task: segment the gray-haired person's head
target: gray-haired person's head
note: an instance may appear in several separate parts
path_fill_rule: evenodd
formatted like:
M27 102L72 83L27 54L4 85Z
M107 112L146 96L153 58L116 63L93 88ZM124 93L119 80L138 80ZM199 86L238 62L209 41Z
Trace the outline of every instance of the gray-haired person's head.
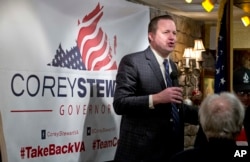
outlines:
M238 135L242 128L245 113L243 104L241 102L237 97L235 94L228 92L222 92L224 93L216 94L212 94L206 97L201 104L200 108L199 109L199 117L201 126L205 134L208 139L213 138L221 138L234 139Z

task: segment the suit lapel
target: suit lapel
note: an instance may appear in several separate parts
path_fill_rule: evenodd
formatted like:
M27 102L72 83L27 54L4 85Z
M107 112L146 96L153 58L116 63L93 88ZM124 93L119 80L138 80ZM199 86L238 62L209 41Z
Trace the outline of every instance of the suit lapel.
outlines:
M176 72L178 75L178 70L176 64L171 60L170 59L170 63L172 70L172 72Z
M150 48L151 47L148 47L145 52L146 52L146 58L148 61L148 63L152 70L155 75L155 77L159 82L163 89L166 88L166 85L163 77L162 74L161 70L157 61L153 53Z
M170 63L172 70L173 71L178 73L178 70L176 64L171 60L170 59Z

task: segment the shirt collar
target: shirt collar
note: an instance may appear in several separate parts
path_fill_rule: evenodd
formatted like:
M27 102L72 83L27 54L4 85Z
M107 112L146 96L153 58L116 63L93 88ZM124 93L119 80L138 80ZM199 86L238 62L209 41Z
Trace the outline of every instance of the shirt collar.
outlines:
M164 61L164 59L168 59L169 62L169 56L165 58L161 57L161 56L151 45L150 47L151 49L156 58L158 63L161 65Z

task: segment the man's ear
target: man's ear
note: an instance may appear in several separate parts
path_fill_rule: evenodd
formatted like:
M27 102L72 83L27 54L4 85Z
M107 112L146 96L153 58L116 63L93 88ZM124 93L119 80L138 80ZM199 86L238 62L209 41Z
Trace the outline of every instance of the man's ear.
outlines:
M154 35L152 32L149 32L148 35L149 42L153 39Z

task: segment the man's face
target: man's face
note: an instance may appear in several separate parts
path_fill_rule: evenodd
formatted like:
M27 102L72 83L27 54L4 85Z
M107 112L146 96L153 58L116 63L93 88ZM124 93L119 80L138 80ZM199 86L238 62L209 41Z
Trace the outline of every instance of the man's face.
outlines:
M150 34L149 32L149 38L151 41L151 43L152 47L164 57L165 57L171 52L174 50L176 41L176 33L177 35L176 26L173 20L159 20L158 24L157 25L157 29L155 33L151 32Z
M245 53L244 53L242 57L242 63L244 67L249 68L250 68L250 51L249 51Z
M246 107L250 106L250 91L244 91L240 92L236 92L236 93L238 97L245 106Z

